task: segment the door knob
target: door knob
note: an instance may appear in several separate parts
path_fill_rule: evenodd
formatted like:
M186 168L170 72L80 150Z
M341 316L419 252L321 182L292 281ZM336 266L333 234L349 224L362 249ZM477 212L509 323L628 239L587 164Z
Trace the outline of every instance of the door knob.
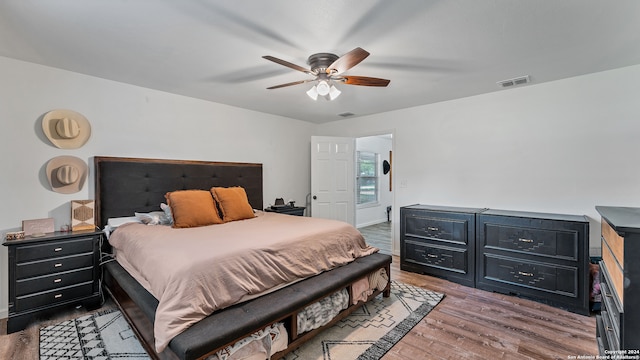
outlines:
M316 200L317 198L317 196L315 195L313 195L313 199Z

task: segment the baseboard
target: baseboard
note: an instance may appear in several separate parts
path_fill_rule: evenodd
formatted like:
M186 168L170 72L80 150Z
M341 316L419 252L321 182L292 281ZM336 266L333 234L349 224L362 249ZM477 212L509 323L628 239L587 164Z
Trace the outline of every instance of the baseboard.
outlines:
M370 226L378 224L387 222L386 218L384 219L380 219L372 221L363 224L359 224L355 227L360 228Z

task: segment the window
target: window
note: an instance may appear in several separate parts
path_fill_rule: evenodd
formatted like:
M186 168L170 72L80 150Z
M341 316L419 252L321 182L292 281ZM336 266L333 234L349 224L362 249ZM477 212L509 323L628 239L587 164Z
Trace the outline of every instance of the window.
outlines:
M357 194L357 204L361 204L378 203L378 154L370 152L357 151L357 172L356 174L357 186L356 190Z

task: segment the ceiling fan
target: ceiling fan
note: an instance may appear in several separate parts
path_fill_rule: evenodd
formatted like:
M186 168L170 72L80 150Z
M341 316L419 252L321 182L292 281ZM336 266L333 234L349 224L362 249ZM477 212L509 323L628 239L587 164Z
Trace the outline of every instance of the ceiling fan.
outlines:
M319 53L309 56L307 63L311 68L308 69L272 56L263 56L263 58L298 71L308 74L314 77L313 79L302 80L268 87L267 89L274 89L311 82L318 82L307 93L312 99L316 100L318 96L328 97L329 100L333 100L342 93L332 84L338 82L350 85L385 87L389 84L390 80L370 77L345 75L343 73L358 64L367 57L370 53L358 47L340 57L331 53Z

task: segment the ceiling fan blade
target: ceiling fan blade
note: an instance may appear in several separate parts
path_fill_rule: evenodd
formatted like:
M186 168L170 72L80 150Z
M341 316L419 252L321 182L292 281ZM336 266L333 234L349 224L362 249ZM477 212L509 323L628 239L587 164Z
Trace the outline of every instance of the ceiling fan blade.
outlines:
M315 81L315 79L311 79L309 80L304 80L287 83L269 87L266 89L275 89L290 86L301 84L313 81Z
M370 53L363 49L358 47L354 49L340 57L336 60L327 68L326 72L329 74L339 74L344 72L348 70L358 64L367 57L368 57Z
M299 71L309 74L313 75L310 70L284 60L276 58L272 56L263 56L263 58L271 61L276 63L290 68Z
M366 86L387 87L391 80L386 79L358 76L342 76L342 80L345 84L354 85Z

